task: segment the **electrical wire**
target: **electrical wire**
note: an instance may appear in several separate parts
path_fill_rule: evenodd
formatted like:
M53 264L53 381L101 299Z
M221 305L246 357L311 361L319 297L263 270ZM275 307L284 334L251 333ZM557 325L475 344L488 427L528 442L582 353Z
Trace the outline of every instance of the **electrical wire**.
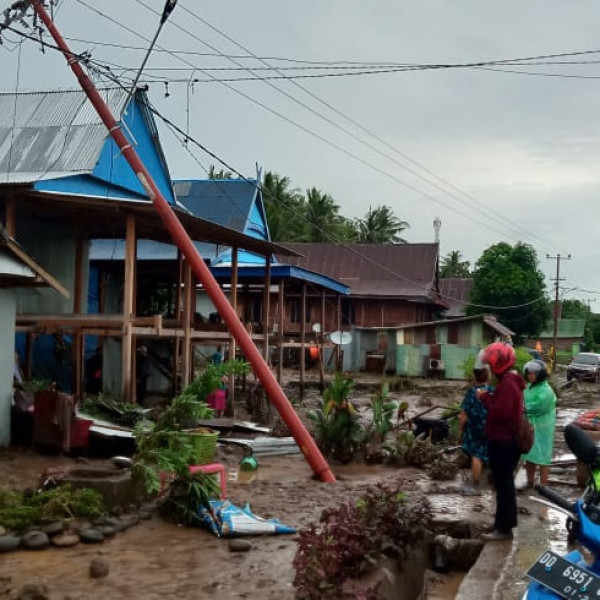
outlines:
M173 123L151 106L149 106L150 110L165 122L175 129L182 137L185 141L191 141L230 170L235 173L243 180L260 189L257 183L248 179L232 167L225 162L217 155L209 150L192 137L186 134ZM489 309L502 309L517 308L535 303L545 299L546 298L542 296L527 303L510 307L500 307L488 305L469 304L472 306ZM429 287L394 272L389 269L385 269L393 276L411 282L417 286L429 291ZM371 262L374 266L383 267L374 261L370 261L368 257L352 248L346 244L347 247L351 249L362 258ZM96 68L102 68L88 60L89 66ZM32 39L31 36L26 35L18 31L19 34ZM109 72L108 76L114 80L115 76ZM55 46L45 43L45 45L60 50ZM458 300L449 297L447 299ZM77 0L84 4L81 0Z
M416 161L365 127L361 123L345 114L336 107L305 87L294 81L290 81L294 86L372 138L433 178L433 181L384 152L350 132L344 127L337 124L317 113L303 103L301 105L316 114L348 135L382 156L396 164L422 181L441 191L449 197L478 210L482 210L493 217L505 223L515 232L522 236L532 237L549 249L553 247L530 232L531 231L515 223L504 215L484 205ZM266 66L272 68L268 62L260 58L249 49L209 22L183 6L182 10L191 15L197 20L210 28ZM290 97L287 93L276 86L269 85L288 97ZM440 182L452 190L451 192L436 182ZM232 61L235 65L239 65L238 61ZM250 70L243 66L252 74L254 68ZM457 197L454 193L458 193L462 197ZM140 0L134 0L137 2L143 4ZM291 98L296 102L296 98Z

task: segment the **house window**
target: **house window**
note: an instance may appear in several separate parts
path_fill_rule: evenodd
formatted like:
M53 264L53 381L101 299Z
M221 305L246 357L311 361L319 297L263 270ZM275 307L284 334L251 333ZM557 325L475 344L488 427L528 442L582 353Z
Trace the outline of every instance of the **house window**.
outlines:
M291 300L289 304L290 308L290 323L301 323L301 303L299 299ZM306 308L306 323L311 323L311 307L307 305Z

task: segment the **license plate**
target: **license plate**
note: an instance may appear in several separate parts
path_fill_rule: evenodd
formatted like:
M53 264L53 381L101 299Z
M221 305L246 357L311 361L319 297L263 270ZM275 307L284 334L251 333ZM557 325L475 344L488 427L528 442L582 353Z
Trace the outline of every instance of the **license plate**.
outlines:
M547 551L531 566L527 573L529 577L551 590L563 598L570 600L600 600L600 578L589 571L566 560L557 554Z

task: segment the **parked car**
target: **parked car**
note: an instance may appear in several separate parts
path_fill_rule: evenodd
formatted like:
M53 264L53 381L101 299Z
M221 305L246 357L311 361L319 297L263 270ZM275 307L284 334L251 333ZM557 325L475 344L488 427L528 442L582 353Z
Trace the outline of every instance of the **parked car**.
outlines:
M574 358L567 368L567 380L578 379L583 379L596 382L600 382L600 354L594 353L581 353L576 357Z

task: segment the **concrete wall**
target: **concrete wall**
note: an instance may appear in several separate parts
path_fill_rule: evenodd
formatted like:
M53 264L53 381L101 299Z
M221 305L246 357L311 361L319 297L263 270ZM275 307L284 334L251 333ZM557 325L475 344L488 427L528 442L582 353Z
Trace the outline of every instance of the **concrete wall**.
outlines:
M0 289L0 362L0 446L7 446L10 442L10 417L12 397L14 357L15 337L15 320L16 308L15 290Z

